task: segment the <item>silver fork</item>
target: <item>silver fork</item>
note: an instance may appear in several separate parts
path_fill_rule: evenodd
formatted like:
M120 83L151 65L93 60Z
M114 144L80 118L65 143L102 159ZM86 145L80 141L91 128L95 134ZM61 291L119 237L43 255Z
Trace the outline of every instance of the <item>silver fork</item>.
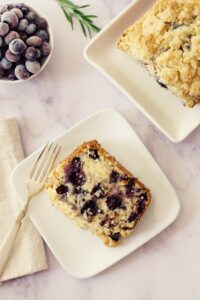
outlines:
M0 278L5 268L11 254L13 247L15 241L20 228L26 215L29 204L31 199L42 190L45 184L47 177L49 173L53 167L60 151L62 147L56 144L52 143L46 145L37 159L33 165L29 174L26 179L27 195L27 200L22 207L4 240L0 246Z

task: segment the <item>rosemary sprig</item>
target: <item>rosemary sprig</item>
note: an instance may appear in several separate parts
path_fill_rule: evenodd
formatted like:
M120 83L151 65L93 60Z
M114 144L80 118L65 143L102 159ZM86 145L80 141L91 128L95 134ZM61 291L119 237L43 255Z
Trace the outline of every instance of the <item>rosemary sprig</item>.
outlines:
M79 6L68 0L58 0L59 3L62 9L67 20L71 25L71 26L73 30L74 26L73 19L76 18L79 22L82 29L83 33L87 38L88 34L91 38L92 35L92 32L99 32L101 29L95 25L93 19L98 17L95 15L88 15L83 13L82 10L83 9L90 6L91 5L83 5Z

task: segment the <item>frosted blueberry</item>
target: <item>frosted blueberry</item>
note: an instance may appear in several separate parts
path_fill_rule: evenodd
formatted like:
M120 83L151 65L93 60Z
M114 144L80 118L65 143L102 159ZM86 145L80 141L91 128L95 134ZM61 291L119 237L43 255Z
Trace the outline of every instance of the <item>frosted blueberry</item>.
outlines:
M26 14L28 11L28 7L25 7L27 6L23 3L18 3L14 6L18 8L23 12L21 13Z
M5 36L4 40L7 45L9 45L12 40L18 38L19 38L19 33L18 33L15 31L11 31Z
M25 16L25 17L28 21L32 21L35 20L35 19L37 16L35 12L31 11L29 11Z
M25 54L25 58L28 60L33 61L37 59L41 56L41 54L40 50L33 47L28 47L26 50Z
M17 65L15 68L15 75L18 79L22 79L22 80L26 79L30 77L30 75L26 68L23 64L19 64L21 65Z
M8 5L6 4L4 5L0 5L0 14L2 14L8 10Z
M11 53L9 49L8 49L5 54L5 56L8 61L16 63L17 62L20 60L21 56L16 54Z
M5 36L9 31L9 25L5 23L1 22L0 23L0 36Z
M21 54L25 51L26 47L26 44L20 39L14 39L14 41L13 39L9 45L9 50L14 54Z
M37 28L37 26L35 24L31 23L30 23L26 29L25 32L29 35L33 34L36 30Z
M23 14L21 10L18 8L13 8L12 7L11 12L14 12L17 16L19 19L23 18Z
M27 28L29 23L28 22L26 19L21 19L17 27L17 30L20 31L25 31Z
M7 70L11 68L12 66L12 62L9 61L4 57L2 58L0 63L2 68L5 70Z
M40 64L39 62L35 60L35 61L26 60L25 65L28 71L33 74L38 73L41 67L40 68Z
M42 42L42 39L40 37L36 36L33 36L29 37L26 41L27 45L30 46L38 47L41 46Z
M38 29L46 29L47 27L47 21L43 18L39 16L35 19L35 24L36 24Z
M10 25L11 28L13 28L17 26L19 21L18 17L17 16L14 12L8 11L6 13L5 11L1 17L1 21L6 23Z
M38 30L35 35L39 37L44 41L47 41L48 43L49 39L49 35L47 31L45 30L41 30L43 29L39 30Z
M51 50L51 48L48 42L43 42L41 48L40 49L43 56L48 56L50 54Z

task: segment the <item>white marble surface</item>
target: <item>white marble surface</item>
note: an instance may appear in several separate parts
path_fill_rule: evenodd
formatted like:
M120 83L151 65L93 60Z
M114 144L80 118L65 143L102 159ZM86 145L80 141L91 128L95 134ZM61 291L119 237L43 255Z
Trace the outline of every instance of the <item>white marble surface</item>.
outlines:
M73 33L63 18L52 22L63 22L65 35L59 57L55 55L47 68L39 77L28 83L16 86L0 85L0 117L14 116L18 119L21 130L24 148L27 155L52 138L91 113L103 108L115 108L125 116L166 174L172 183L180 199L182 208L178 219L167 229L158 236L114 266L93 278L82 281L70 278L61 268L48 249L49 270L5 283L0 289L0 299L13 300L42 300L66 299L83 300L119 299L132 300L200 300L199 280L200 276L199 258L200 248L200 217L199 185L200 181L200 151L199 128L183 142L179 144L174 144L169 141L109 82L83 59L83 48L88 43L77 26ZM88 0L92 5L87 12L99 14L98 24L102 27L126 6L131 0L112 1L106 0ZM66 58L62 64L62 54ZM76 1L82 4L82 0ZM48 3L48 0L42 1Z

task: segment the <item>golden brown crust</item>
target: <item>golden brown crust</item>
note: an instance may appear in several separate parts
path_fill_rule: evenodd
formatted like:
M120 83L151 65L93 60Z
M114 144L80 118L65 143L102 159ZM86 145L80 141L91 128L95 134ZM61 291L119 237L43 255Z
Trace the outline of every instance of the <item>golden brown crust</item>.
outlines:
M118 47L122 50L142 63L155 78L167 87L170 91L183 100L188 107L192 107L200 102L200 13L200 1L194 0L158 0L153 7L149 10L136 22L124 32L118 42Z

